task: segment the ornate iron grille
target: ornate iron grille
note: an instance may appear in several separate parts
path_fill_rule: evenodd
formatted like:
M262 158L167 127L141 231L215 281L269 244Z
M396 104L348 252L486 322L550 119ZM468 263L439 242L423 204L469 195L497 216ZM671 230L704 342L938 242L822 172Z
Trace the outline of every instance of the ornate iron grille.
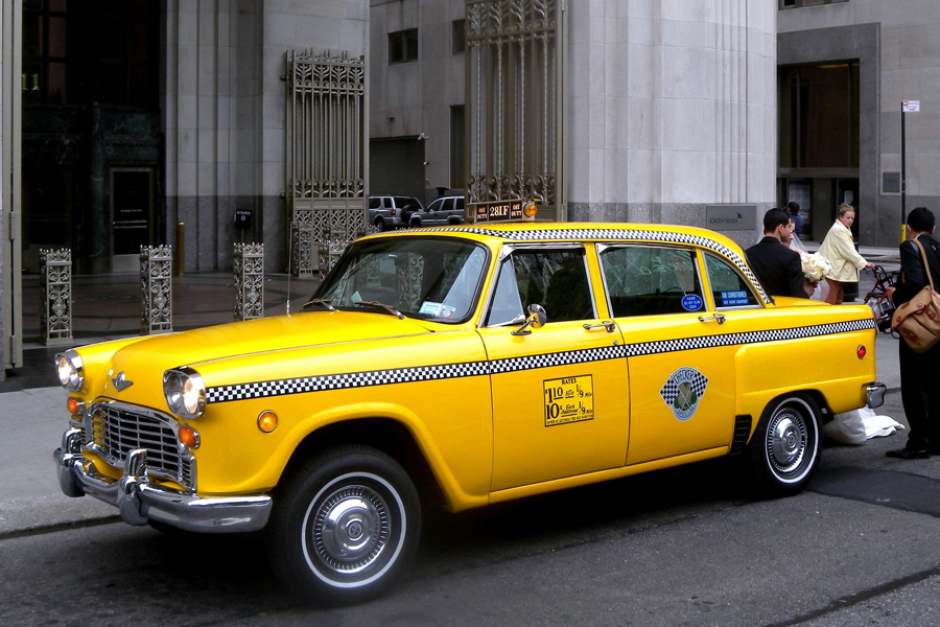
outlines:
M467 132L469 156L468 199L469 203L526 198L539 199L543 205L539 215L562 221L566 219L563 176L564 161L563 90L566 22L563 0L466 0L467 43L466 68L469 111Z
M367 213L365 197L366 130L365 91L365 57L349 58L345 52L337 56L329 52L317 54L310 50L286 52L287 111L286 116L286 185L291 228L291 272L300 276L312 276L316 258L314 247L337 241L347 243L365 231ZM328 254L321 257L330 266L335 256ZM321 276L329 269L320 267Z
M73 343L72 332L71 286L71 249L40 249L40 267L43 280L40 285L43 307L41 319L42 341L47 346L69 344Z
M141 334L145 335L172 331L172 279L171 275L172 259L172 246L167 245L159 246L141 246L140 259L141 305Z
M264 318L264 243L236 243L234 249L233 264L234 268L234 321Z
M92 442L95 451L109 464L120 466L125 462L129 453L136 449L143 448L147 450L146 466L148 474L174 481L193 490L195 479L191 455L182 455L177 440L177 433L171 420L163 419L149 411L139 410L133 406L110 402L94 404L90 410Z

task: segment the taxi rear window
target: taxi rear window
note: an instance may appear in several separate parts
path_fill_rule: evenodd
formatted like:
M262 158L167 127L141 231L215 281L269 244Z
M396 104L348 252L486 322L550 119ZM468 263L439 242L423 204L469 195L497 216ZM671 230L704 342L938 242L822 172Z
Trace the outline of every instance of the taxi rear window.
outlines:
M613 317L625 317L695 312L705 309L701 284L696 267L694 251L681 249L650 246L625 246L608 248L601 253L601 263Z
M746 281L731 264L710 253L705 253L705 263L715 307L719 309L737 307L754 307L760 304L755 294Z

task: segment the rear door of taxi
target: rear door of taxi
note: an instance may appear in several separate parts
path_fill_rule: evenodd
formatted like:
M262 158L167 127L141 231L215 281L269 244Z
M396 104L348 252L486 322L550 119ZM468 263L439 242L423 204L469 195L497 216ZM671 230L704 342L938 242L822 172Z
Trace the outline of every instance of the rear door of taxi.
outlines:
M719 453L731 444L735 423L735 344L727 345L727 330L705 291L704 261L697 247L653 242L613 242L597 244L596 248L611 313L623 335L629 374L631 421L627 465L648 462L707 451Z

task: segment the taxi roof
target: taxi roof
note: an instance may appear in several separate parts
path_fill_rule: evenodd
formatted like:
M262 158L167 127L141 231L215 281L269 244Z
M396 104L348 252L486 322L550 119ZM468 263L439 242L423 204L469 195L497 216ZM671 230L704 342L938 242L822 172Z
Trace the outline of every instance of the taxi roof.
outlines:
M408 229L382 234L382 236L403 236L434 233L439 234L470 235L482 238L495 238L508 242L531 241L562 241L575 239L591 241L615 239L620 240L640 240L651 239L657 241L701 245L706 241L713 244L704 246L712 249L715 245L728 248L740 255L744 252L733 240L708 229L680 225L662 224L591 222L485 222L481 223Z

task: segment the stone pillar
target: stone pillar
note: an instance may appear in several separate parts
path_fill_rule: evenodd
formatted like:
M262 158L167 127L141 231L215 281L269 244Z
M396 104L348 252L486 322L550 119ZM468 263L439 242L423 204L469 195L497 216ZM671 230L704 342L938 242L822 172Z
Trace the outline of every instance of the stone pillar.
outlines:
M234 321L240 321L264 317L264 245L260 243L236 243L234 247Z
M41 293L42 310L41 327L43 344L48 346L67 345L73 343L72 328L71 287L71 250L67 248L60 249L40 249Z
M140 254L141 304L141 334L145 335L172 332L172 247L168 245L160 246L142 246Z

